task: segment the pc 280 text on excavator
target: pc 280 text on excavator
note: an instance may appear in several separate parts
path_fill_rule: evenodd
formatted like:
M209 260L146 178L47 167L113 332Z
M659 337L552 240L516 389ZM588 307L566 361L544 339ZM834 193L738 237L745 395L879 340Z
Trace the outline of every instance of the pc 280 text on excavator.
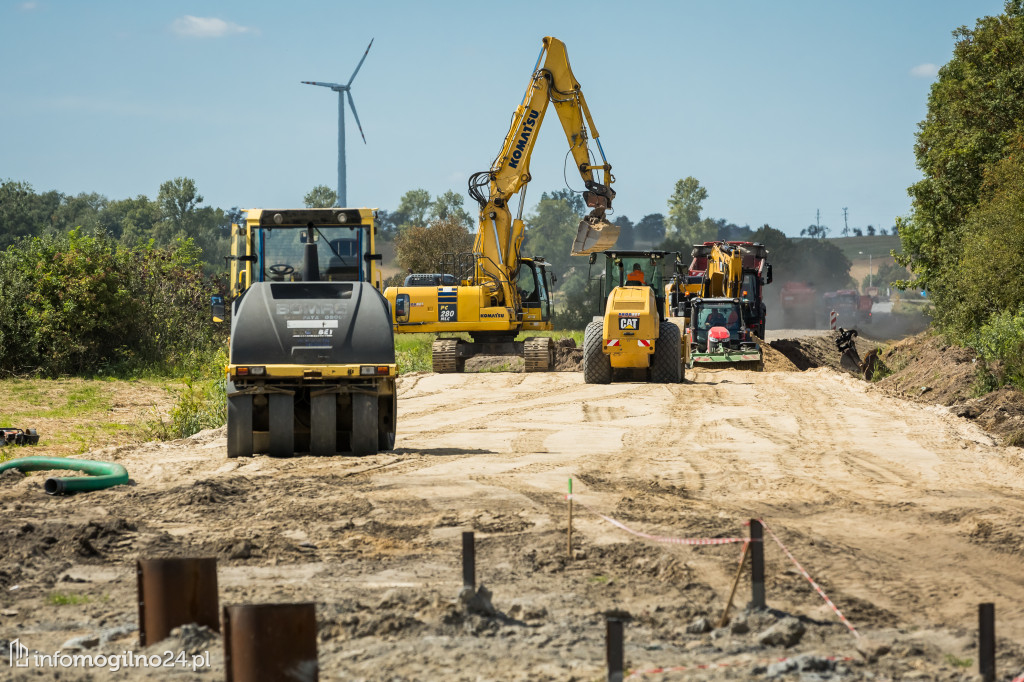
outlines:
M580 223L571 255L592 254L614 246L620 228L604 219L615 195L610 185L614 180L581 89L571 70L563 42L546 36L531 79L500 152L488 170L473 174L469 180L469 193L480 205L479 223L472 253L447 254L439 265L437 285L390 287L384 293L392 307L395 330L401 333L425 332L439 334L432 347L433 370L437 372L462 372L466 359L478 354L524 356L526 371L548 371L554 363L554 342L549 336L516 340L521 333L552 330L551 290L553 275L543 257L525 258L520 251L524 235L522 216L526 188L531 178L529 168L531 155L549 103L553 103L585 187L584 200L591 211ZM517 216L513 220L508 201L520 194ZM595 141L601 162L595 164L587 141ZM442 335L467 332L473 341Z

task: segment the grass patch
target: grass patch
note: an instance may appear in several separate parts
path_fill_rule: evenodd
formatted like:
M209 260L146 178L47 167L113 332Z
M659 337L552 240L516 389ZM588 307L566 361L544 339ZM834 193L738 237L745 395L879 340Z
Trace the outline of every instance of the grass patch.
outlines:
M481 373L506 372L511 371L512 367L510 362L503 362L498 364L482 368L478 371Z
M1003 443L1007 446L1018 447L1024 448L1024 428L1013 432L1006 436Z
M92 599L87 595L55 592L49 594L46 599L49 604L57 606L72 605L79 605L89 603Z
M973 659L969 658L959 658L953 654L946 654L944 658L947 663L955 667L970 668L973 664Z
M395 334L395 345L396 359L399 374L421 371L428 372L432 371L432 343L438 337L433 334L423 333L403 334ZM532 331L521 333L516 340L520 341L530 337L552 337L556 339L569 338L574 339L578 348L583 346L583 331L561 331L539 332ZM503 371L509 371L511 365L505 365L482 370L494 372ZM467 341L471 340L469 334L461 333L447 336L463 338Z
M226 424L227 410L227 395L224 369L228 361L226 351L220 350L194 375L184 379L184 386L173 389L175 402L166 419L160 416L146 423L145 428L147 435L152 439L163 440L185 438L206 429L218 428Z

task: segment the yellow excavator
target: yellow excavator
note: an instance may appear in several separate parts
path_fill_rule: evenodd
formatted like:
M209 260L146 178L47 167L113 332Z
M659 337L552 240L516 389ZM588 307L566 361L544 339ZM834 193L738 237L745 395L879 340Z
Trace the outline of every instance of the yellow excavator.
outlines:
M432 347L433 370L437 372L461 372L468 358L479 354L524 356L526 371L548 371L554 364L554 341L547 336L515 340L523 332L552 330L551 287L553 276L544 258L525 258L520 251L525 231L522 216L532 151L549 103L553 104L567 138L575 165L584 183L583 199L591 211L579 224L571 255L587 255L613 247L620 229L604 219L615 195L610 185L614 181L587 104L570 67L564 43L552 37L546 37L525 94L515 113L500 152L488 170L473 174L469 180L469 193L480 205L479 222L472 253L448 254L439 265L438 277L419 279L426 285L390 287L384 293L392 308L395 332L439 334ZM514 219L508 204L519 193L518 213ZM601 163L595 163L588 142L595 141ZM470 335L471 341L453 335L461 332ZM416 284L415 276L407 278L407 284Z

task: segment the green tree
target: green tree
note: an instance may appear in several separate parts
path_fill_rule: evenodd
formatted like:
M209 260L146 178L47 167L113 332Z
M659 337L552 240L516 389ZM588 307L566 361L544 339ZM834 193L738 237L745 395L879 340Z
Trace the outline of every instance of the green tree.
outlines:
M140 194L135 197L121 200L110 201L101 215L101 225L110 234L121 239L125 243L130 245L142 243L152 238L154 227L161 218L160 208L157 203Z
M896 222L904 254L897 258L919 276L916 283L926 287L935 302L936 318L942 326L962 328L963 319L951 320L949 315L960 315L967 303L959 271L965 239L972 239L967 224L973 209L990 198L995 187L984 183L986 171L1019 147L1024 127L1024 47L1024 11L1021 0L1006 2L1004 14L979 18L973 28L963 26L953 32L955 43L952 58L941 68L929 95L926 119L920 123L915 147L916 162L924 177L908 189L912 199L912 215Z
M45 234L54 230L54 220L61 203L62 196L57 191L51 191L38 195L28 183L8 179L0 182L0 249L5 249L21 237Z
M717 238L718 229L714 221L701 219L702 202L707 199L708 193L695 177L689 176L676 182L673 193L668 200L668 216L665 220L666 237L662 245L663 249L688 253L693 245Z
M654 245L659 244L665 239L666 230L665 221L663 214L657 213L644 215L636 224L634 228L634 242L636 248L653 248Z
M154 227L154 236L160 244L167 244L179 238L195 237L199 226L198 205L204 201L203 196L199 194L194 180L186 177L179 177L161 184L157 200L161 213L161 219Z
M449 190L436 198L431 205L429 215L431 220L443 220L452 217L466 226L467 230L473 226L473 219L463 206L464 202L464 197L460 194L451 190Z
M634 226L631 220L625 215L613 216L611 221L620 228L620 233L614 248L628 250L634 248L635 242L635 236Z
M943 319L950 330L965 339L990 318L1006 311L1024 310L1024 205L1024 154L1019 152L991 166L982 190L987 197L965 220L965 239L952 288L958 295L949 297L950 309L943 312Z
M398 265L402 268L415 273L426 273L437 272L443 255L447 253L457 253L466 252L472 249L473 240L464 223L454 216L432 221L428 226L411 225L402 230L395 238L395 254Z
M579 224L583 214L584 204L579 195L568 190L560 190L549 193L542 193L540 201L525 220L526 232L522 249L523 255L544 257L553 267L553 272L561 278L570 267L574 260L582 260L582 257L574 258L570 255Z
M429 192L423 189L415 189L406 192L400 199L398 208L393 212L392 218L400 231L412 225L419 226L427 225L433 204Z
M338 202L338 196L336 191L325 185L317 185L304 196L304 205L308 208L328 208L336 206Z
M849 274L851 263L836 244L829 240L817 239L790 239L782 232L766 224L753 233L751 240L765 244L769 251L769 259L773 267L774 278L780 285L787 281L809 282L821 292L847 287L850 280Z

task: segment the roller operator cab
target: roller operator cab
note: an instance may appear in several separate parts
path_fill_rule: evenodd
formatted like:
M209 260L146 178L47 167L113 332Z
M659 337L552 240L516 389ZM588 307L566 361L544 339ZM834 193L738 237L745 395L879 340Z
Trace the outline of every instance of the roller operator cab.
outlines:
M390 308L380 291L379 255L375 253L375 230L372 209L329 208L325 209L247 210L245 219L232 226L230 263L231 327L227 373L228 415L228 457L248 456L258 453L287 456L297 453L366 455L393 448L396 429L396 368Z
M586 327L584 339L583 373L586 383L608 383L618 377L642 377L654 383L677 383L683 380L683 347L680 327L666 317L665 268L674 267L676 252L652 251L606 251L601 254L591 254L591 265L597 262L598 255L604 255L604 271L599 275L604 312Z

